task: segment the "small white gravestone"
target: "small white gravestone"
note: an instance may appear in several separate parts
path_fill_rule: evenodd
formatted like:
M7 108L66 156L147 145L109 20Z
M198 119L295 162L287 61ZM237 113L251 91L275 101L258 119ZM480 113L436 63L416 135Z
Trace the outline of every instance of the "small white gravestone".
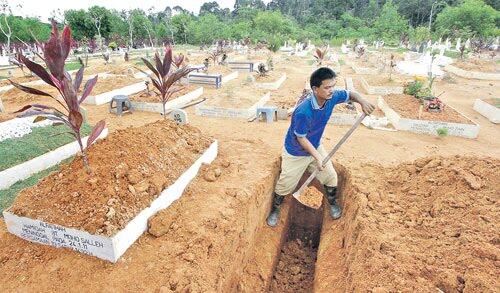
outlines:
M181 109L174 109L170 114L170 118L180 125L184 125L188 123L188 117L186 111L185 111Z
M465 43L465 47L466 49L470 49L470 39L467 39Z
M458 38L456 42L456 46L455 47L456 51L460 51L461 43L461 38Z
M9 57L7 56L0 56L0 66L6 66L10 65L9 61Z

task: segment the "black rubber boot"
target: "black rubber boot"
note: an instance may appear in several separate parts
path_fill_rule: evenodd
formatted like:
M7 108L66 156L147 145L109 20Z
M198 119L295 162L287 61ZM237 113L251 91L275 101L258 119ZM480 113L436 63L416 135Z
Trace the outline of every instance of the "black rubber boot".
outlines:
M338 219L341 217L342 211L340 205L338 205L336 201L337 199L337 187L332 187L324 185L326 196L328 201L330 205L330 214L333 220L334 219Z
M271 209L271 211L266 221L269 227L274 227L277 225L279 217L280 211L280 206L284 200L284 196L273 193L273 203Z

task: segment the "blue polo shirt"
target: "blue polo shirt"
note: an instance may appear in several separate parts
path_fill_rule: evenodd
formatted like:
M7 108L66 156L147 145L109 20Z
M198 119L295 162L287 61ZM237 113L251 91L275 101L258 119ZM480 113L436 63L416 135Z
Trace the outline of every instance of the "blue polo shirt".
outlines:
M306 137L316 149L319 147L321 138L327 123L332 113L335 106L340 103L347 102L349 98L349 92L345 90L335 90L331 99L327 100L324 105L320 108L316 98L313 93L312 93L297 106L292 115L291 124L288 130L285 140L285 149L290 155L297 156L307 156L311 155L298 143L297 137Z

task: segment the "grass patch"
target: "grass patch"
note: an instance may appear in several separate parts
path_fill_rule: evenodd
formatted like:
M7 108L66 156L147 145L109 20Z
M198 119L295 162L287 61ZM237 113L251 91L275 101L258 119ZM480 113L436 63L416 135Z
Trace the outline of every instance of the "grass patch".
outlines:
M69 62L65 64L65 70L68 71L79 69L80 69L81 65L79 62Z
M2 171L19 164L39 156L71 142L75 140L72 135L64 132L70 131L68 127L64 125L59 126L50 126L33 128L31 133L26 135L21 138L17 138L7 139L0 142L0 154L2 154L2 160L0 160L0 171ZM82 136L88 135L91 131L91 127L87 124L83 124L81 130ZM60 133L65 133L57 136Z
M345 65L346 64L344 60L343 59L339 59L338 61L339 65Z
M444 53L444 57L445 56L456 59L460 57L460 52L450 51L445 51Z
M59 164L37 173L26 179L17 182L8 188L6 189L0 190L0 218L2 213L7 207L11 206L18 194L24 189L36 185L39 181L47 176L52 172L59 171L61 164L64 164L73 159L69 158Z

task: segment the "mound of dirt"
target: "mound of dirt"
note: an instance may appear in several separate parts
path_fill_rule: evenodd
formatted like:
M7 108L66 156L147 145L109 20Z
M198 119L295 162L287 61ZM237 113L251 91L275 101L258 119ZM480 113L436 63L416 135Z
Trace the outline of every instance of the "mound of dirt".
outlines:
M325 282L342 291L361 291L384 292L406 290L421 292L441 291L446 292L496 292L500 285L497 277L500 273L498 263L500 256L500 239L498 235L500 215L500 207L498 203L500 191L500 163L499 159L456 156L452 157L428 157L388 169L372 166L364 166L365 177L371 179L356 179L343 193L346 200L345 214L341 221L323 229L318 265L321 271L317 275L315 285L325 288ZM327 275L336 267L341 275L334 277ZM345 229L342 235L330 235L339 229Z
M301 202L302 202L308 206L316 209L320 207L322 203L323 197L324 196L320 191L313 187L308 187L305 192L301 195Z
M458 60L453 63L453 65L457 67L465 70L478 72L499 73L500 71L500 67L496 64L494 60L485 60L474 58L470 58L472 59L462 60Z
M84 230L94 234L112 235L123 227L158 196L160 192L176 180L206 149L211 144L211 139L204 135L197 129L188 125L179 126L168 119L143 126L116 131L103 140L93 145L87 150L92 174L85 172L82 159L78 157L69 164L62 167L60 172L52 174L44 179L38 185L20 192L10 211L17 215Z

